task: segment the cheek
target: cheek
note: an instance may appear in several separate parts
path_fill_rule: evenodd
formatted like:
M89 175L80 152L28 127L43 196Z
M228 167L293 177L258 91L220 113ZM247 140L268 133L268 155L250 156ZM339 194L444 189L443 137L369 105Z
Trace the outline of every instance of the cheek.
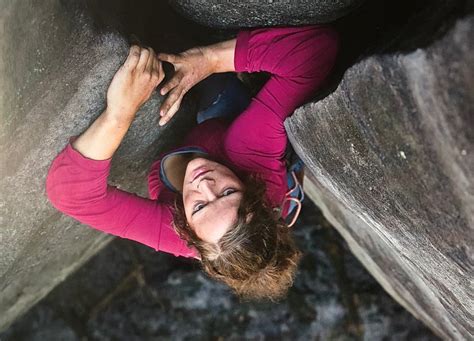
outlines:
M189 222L192 212L192 198L185 192L187 192L186 189L183 189L183 199L182 197L183 202L184 210L187 221Z
M223 182L231 184L238 189L242 189L243 185L241 181L230 169L226 168L219 172L219 180Z

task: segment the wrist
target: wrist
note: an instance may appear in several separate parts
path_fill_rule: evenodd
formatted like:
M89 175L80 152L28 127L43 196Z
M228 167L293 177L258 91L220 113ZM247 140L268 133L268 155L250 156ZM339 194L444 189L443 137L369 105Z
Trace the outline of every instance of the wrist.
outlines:
M132 122L136 115L136 110L135 110L128 108L121 108L109 106L107 106L103 113L104 119L109 122L112 123L120 125L125 124L123 125L128 125Z
M203 48L203 50L210 74L214 73L218 73L218 58L217 54L213 45L211 45Z
M236 39L232 39L230 40L210 45L205 48L212 72L212 73L235 72L234 62L234 58Z

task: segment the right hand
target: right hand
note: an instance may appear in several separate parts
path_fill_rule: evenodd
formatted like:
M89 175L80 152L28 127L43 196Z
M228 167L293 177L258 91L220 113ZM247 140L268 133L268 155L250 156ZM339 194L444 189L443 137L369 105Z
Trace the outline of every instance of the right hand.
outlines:
M109 87L107 93L107 113L120 121L129 121L133 119L141 106L148 100L155 89L164 78L164 73L162 67L161 61L157 59L155 52L150 48L139 47L133 44L130 48L129 55L124 63L115 74Z
M208 50L204 47L196 47L176 55L172 54L159 53L158 58L163 61L173 64L175 71L173 76L162 88L160 92L163 95L169 94L165 101L161 104L160 113L161 118L158 124L163 125L167 123L179 109L182 100L184 96L193 86L209 76L214 72L213 64Z

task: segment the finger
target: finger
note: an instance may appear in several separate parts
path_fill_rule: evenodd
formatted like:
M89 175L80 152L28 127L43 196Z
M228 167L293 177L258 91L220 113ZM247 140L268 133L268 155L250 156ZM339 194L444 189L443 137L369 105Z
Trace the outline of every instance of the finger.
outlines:
M142 70L144 70L146 66L150 52L149 49L145 48L141 48L140 53L140 57L137 65L137 69Z
M152 81L156 88L159 85L165 76L162 74L160 65L161 63L159 59L155 57L154 59L153 57L153 64L151 72L151 77Z
M167 115L166 117L168 118L167 121L172 118L179 109L184 95L184 93L181 93L177 100L175 101L169 110Z
M164 74L162 68L161 62L156 56L153 60L152 72L151 72L153 83L154 81L155 87L159 85L164 78Z
M178 110L180 106L182 99L184 95L184 92L180 91L176 91L173 93L169 95L172 96L172 100L169 102L164 105L166 105L165 109L164 114L161 119L160 118L159 125L161 126L167 123L174 115Z
M156 58L154 50L151 48L150 47L149 52L150 50L147 62L145 69L150 75L152 74L153 70L154 63Z
M165 116L175 101L177 100L178 96L176 89L171 92L162 104L160 108L160 112L159 113L161 117Z
M178 111L183 97L181 96L172 106L166 115L161 118L159 123L161 126L167 123L175 114Z
M179 58L179 56L178 55L162 53L159 53L157 56L160 60L168 62L173 64L177 62Z
M129 53L126 60L124 64L125 66L131 68L135 68L138 63L140 55L140 47L136 45L132 45L130 48Z
M182 77L177 73L173 76L173 78L168 81L162 88L160 91L160 93L161 95L165 95L170 91L179 85L181 81Z
M166 99L161 106L160 111L160 116L166 116L173 105L178 99L179 98L181 94L181 90L179 88L175 88L177 89L172 90Z
M165 74L163 68L162 62L160 60L156 59L158 64L159 79L158 84L159 84L164 80L165 76Z

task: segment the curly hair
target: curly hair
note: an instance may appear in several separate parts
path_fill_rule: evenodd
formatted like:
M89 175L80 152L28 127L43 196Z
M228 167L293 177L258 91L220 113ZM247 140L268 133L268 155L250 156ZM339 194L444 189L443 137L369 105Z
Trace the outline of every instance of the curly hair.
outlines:
M204 271L211 277L227 284L240 296L245 299L265 299L276 300L285 296L293 281L301 254L295 244L288 226L281 218L275 216L275 212L265 199L266 188L264 182L254 177L250 176L244 178L245 189L238 211L238 217L236 222L221 238L217 243L211 243L201 240L187 222L181 194L176 196L173 225L180 237L187 241L188 245L196 248L201 256L201 261Z

